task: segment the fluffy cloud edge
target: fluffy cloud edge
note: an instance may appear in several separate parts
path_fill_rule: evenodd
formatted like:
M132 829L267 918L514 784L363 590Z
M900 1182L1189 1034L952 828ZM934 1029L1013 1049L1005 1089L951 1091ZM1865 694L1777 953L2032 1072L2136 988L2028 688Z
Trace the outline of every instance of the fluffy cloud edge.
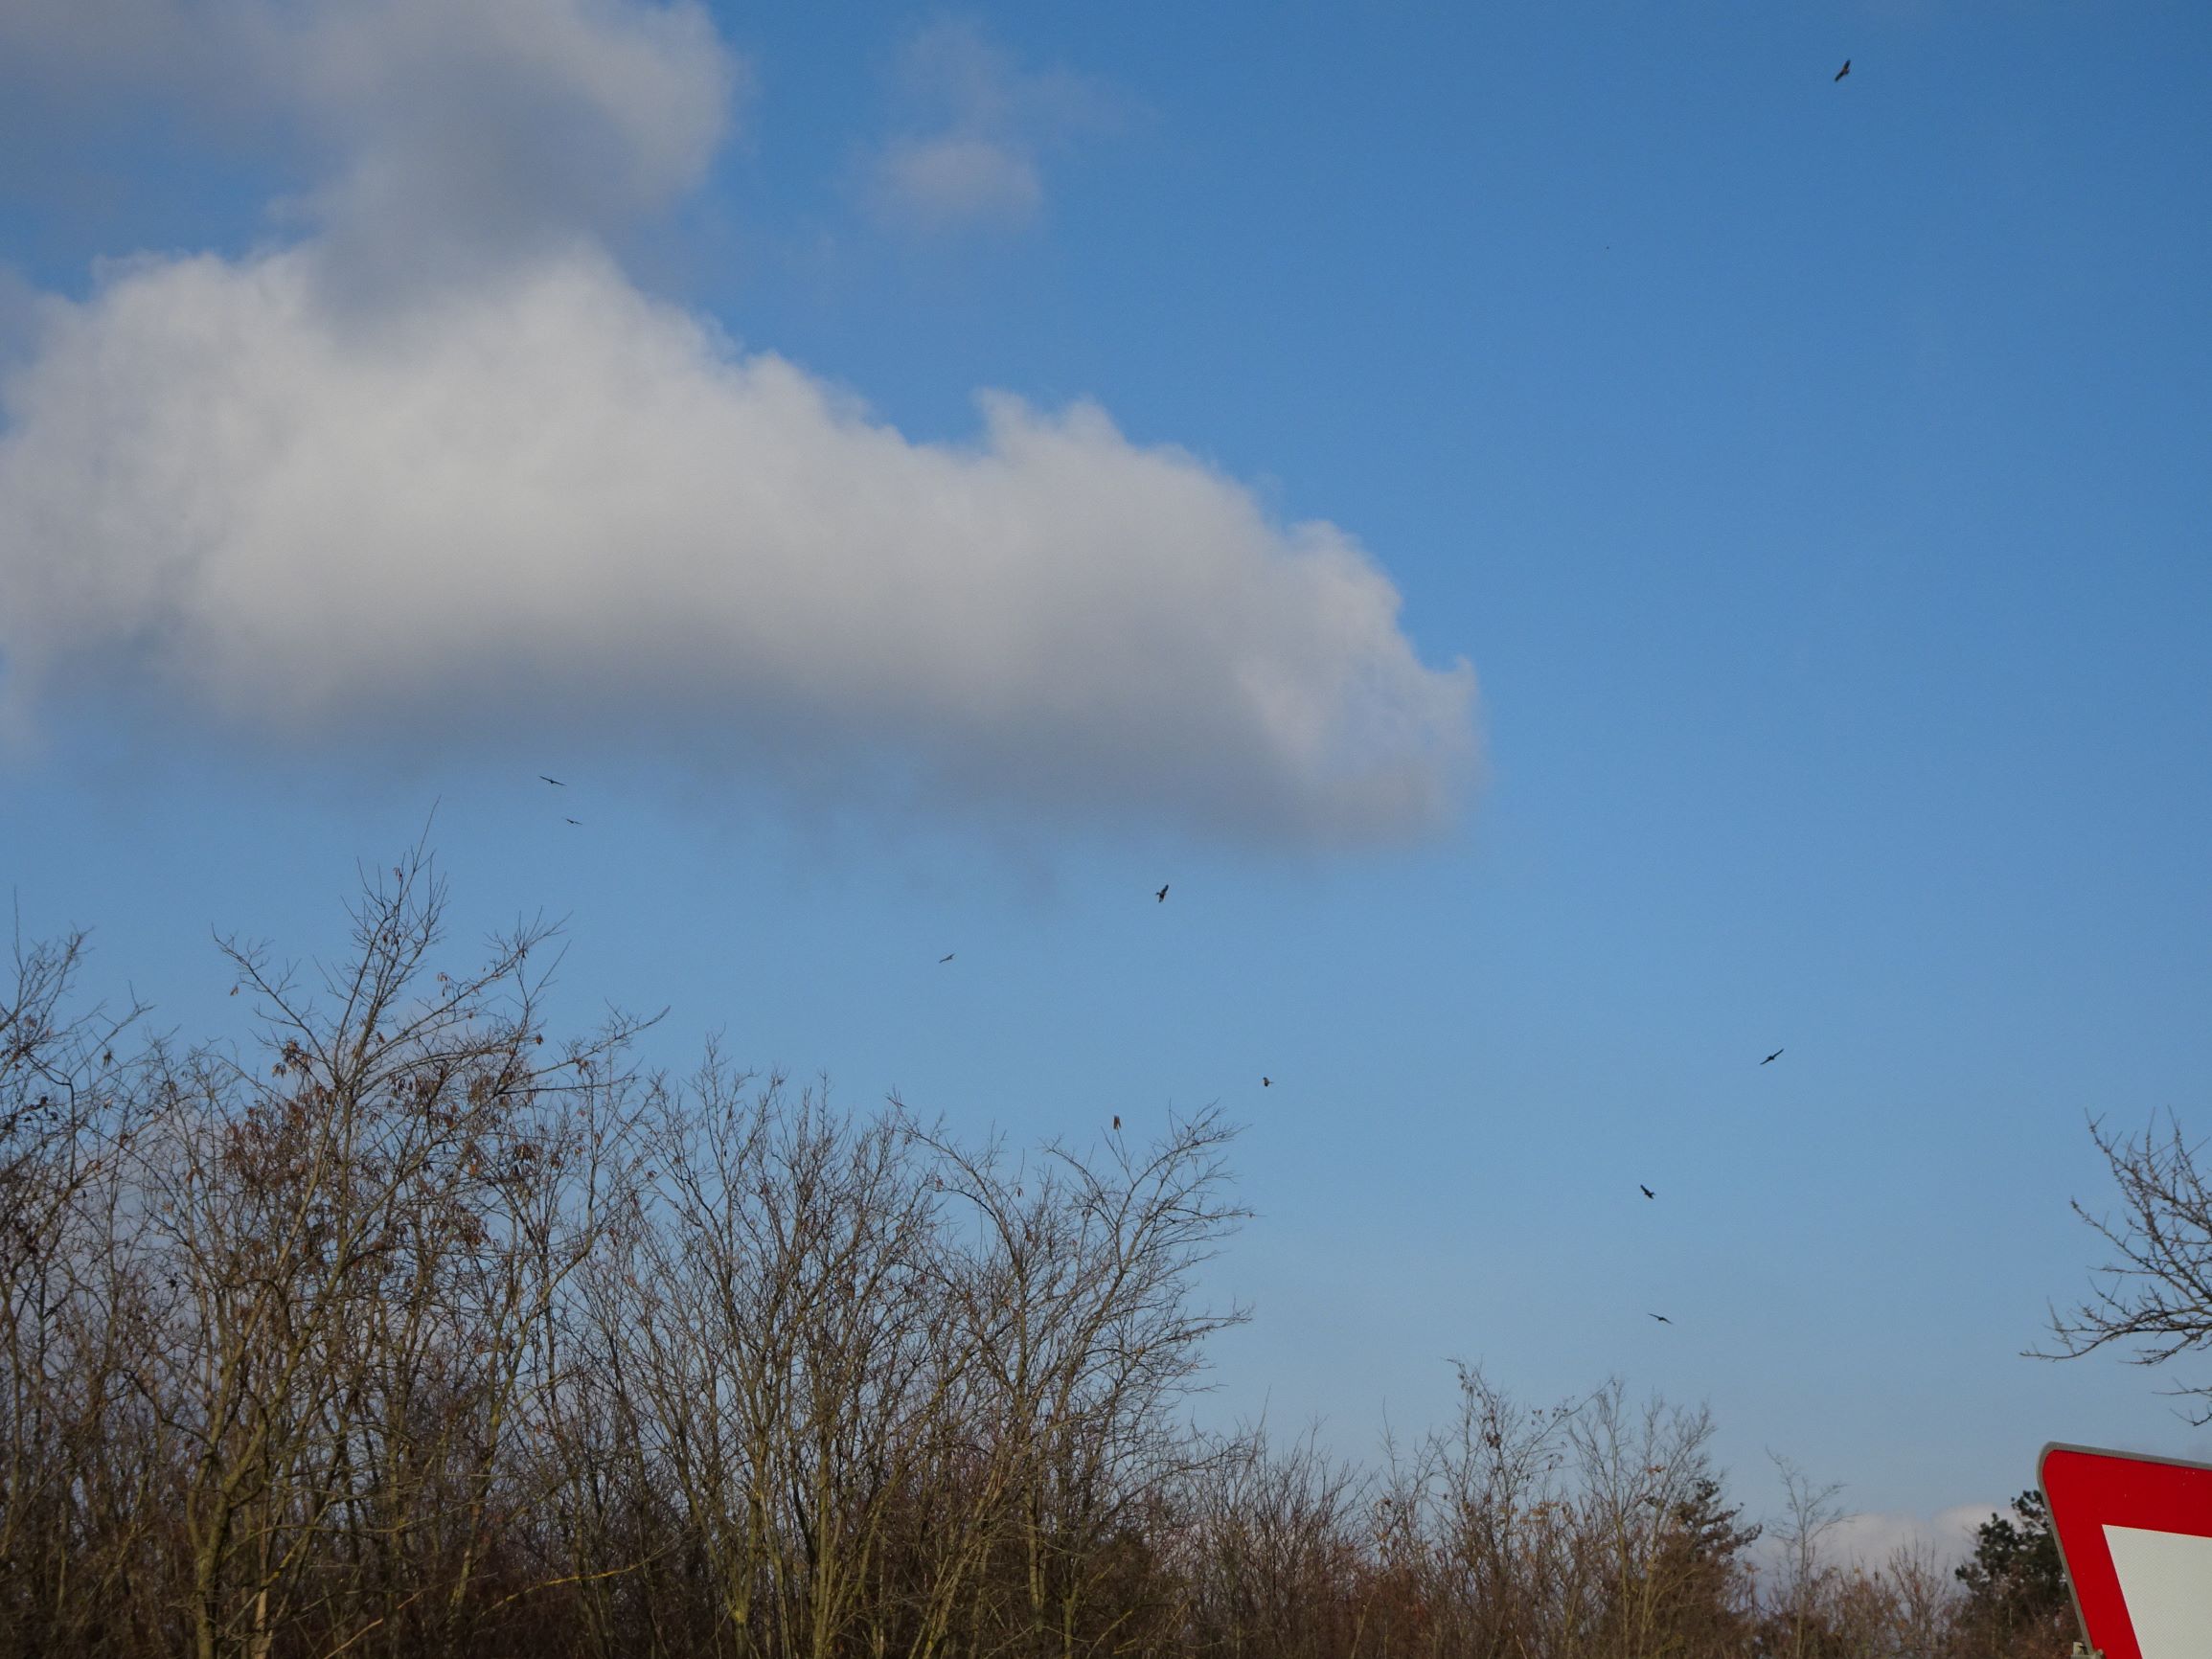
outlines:
M292 740L370 728L430 732L471 706L501 727L536 717L665 733L669 743L802 772L902 773L908 794L1079 817L1147 818L1238 839L1334 846L1418 837L1451 820L1478 758L1472 670L1423 666L1398 626L1399 592L1357 544L1328 523L1273 526L1244 488L1174 447L1131 445L1093 405L1045 414L1005 395L985 398L983 432L966 444L915 443L784 358L735 353L711 323L642 293L587 243L367 316L331 299L327 244L243 259L148 260L119 266L86 303L44 306L38 352L0 387L0 636L12 705L84 674Z

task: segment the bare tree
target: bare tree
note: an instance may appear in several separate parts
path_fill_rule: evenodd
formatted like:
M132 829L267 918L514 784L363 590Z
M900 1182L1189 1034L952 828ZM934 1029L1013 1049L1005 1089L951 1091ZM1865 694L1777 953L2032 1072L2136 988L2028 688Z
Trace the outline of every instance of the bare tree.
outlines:
M1824 1540L1846 1517L1836 1498L1842 1489L1840 1483L1816 1484L1787 1457L1769 1453L1784 1487L1784 1511L1771 1530L1780 1546L1776 1590L1767 1606L1768 1641L1779 1659L1812 1659L1825 1650L1828 1605L1840 1570L1825 1557Z
M2122 1207L2118 1217L2090 1212L2077 1199L2072 1209L2102 1237L2113 1256L2101 1267L2091 1295L2069 1311L2051 1310L2055 1350L2032 1351L2038 1358L2078 1357L2117 1342L2134 1345L2131 1362L2150 1367L2212 1347L2212 1191L2198 1161L2203 1146L2187 1143L2178 1119L2169 1113L2162 1130L2155 1118L2139 1137L2120 1138L2093 1120L2090 1132L2119 1189ZM2174 1388L2191 1422L2212 1422L2212 1382L2190 1382Z
M262 947L222 941L225 970L259 1027L242 1045L139 1036L125 1013L71 1012L84 942L18 947L0 1038L0 1659L68 1652L237 1659L613 1659L622 1654L743 1659L1960 1659L1980 1651L1961 1594L1923 1557L1866 1570L1832 1558L1833 1494L1786 1468L1785 1570L1763 1598L1699 1410L1632 1400L1620 1381L1551 1406L1527 1406L1468 1366L1448 1422L1386 1449L1372 1476L1304 1437L1197 1434L1189 1419L1210 1336L1248 1315L1200 1300L1202 1269L1243 1219L1225 1163L1235 1131L1213 1112L1174 1122L1151 1145L964 1143L892 1102L867 1114L707 1057L683 1077L640 1068L630 1018L558 1042L543 1028L555 935L530 923L494 938L473 967L452 961L444 889L420 852L363 884L337 966L286 967ZM2194 1163L2179 1140L2107 1148L2134 1175L2125 1270L2156 1287L2147 1306L2113 1289L2105 1308L2179 1321L2205 1230Z
M638 1241L596 1282L608 1352L622 1352L653 1467L665 1472L718 1590L723 1636L741 1652L837 1653L860 1626L890 1627L875 1569L892 1509L911 1489L910 1458L929 1443L926 1425L958 1371L941 1364L946 1332L927 1292L931 1201L911 1153L919 1133L901 1116L857 1125L810 1093L787 1109L777 1079L744 1103L744 1083L711 1059L689 1092L659 1095L644 1142L655 1166L633 1197L624 1231Z
M1882 1659L1941 1659L1951 1647L1961 1600L1955 1576L1931 1546L1926 1542L1895 1548L1877 1575L1881 1630L1877 1650Z
M1657 1398L1632 1407L1617 1378L1566 1420L1566 1439L1576 1453L1582 1528L1602 1589L1597 1627L1588 1632L1588 1648L1612 1659L1654 1659L1732 1651L1749 1628L1736 1579L1737 1554L1757 1537L1759 1529L1736 1525L1737 1511L1724 1508L1707 1452L1714 1431L1708 1411L1671 1406Z
M1277 1451L1261 1425L1222 1441L1191 1473L1181 1529L1187 1607L1178 1630L1191 1651L1238 1659L1281 1655L1288 1659L1312 1659L1358 1648L1362 1630L1363 1555L1370 1479L1322 1451L1315 1429Z
M1224 1153L1236 1131L1215 1111L1172 1121L1159 1140L1142 1148L1115 1139L1096 1164L1057 1143L1049 1144L1036 1170L1010 1170L999 1142L975 1152L936 1137L944 1193L966 1210L971 1255L952 1287L954 1303L986 1381L986 1443L998 1448L1013 1507L1021 1616L1036 1648L1063 1655L1122 1645L1116 1635L1130 1609L1105 1611L1095 1596L1152 1488L1188 1466L1188 1441L1167 1415L1197 1385L1204 1338L1249 1317L1241 1307L1212 1311L1191 1305L1194 1276L1246 1213L1228 1197Z
M146 1461L123 1378L127 1346L119 1339L147 1315L111 1244L127 1192L121 1179L124 1155L139 1124L130 1064L118 1062L114 1048L143 1012L135 1004L119 1015L69 1007L85 958L86 937L78 932L49 945L14 942L12 984L0 1003L0 1635L23 1650L65 1650L123 1628L147 1610L126 1594L128 1573L153 1509L144 1486L159 1464Z
M161 1344L138 1381L163 1430L186 1450L179 1506L192 1645L202 1659L236 1650L260 1658L295 1621L341 1642L409 1617L414 1626L456 1639L494 1540L496 1477L524 1410L533 1331L590 1242L573 1201L602 1087L591 1079L635 1029L627 1022L548 1059L536 1015L547 929L527 927L494 943L488 966L461 976L432 971L445 899L420 855L368 884L353 910L353 949L342 967L310 973L272 968L264 951L225 941L224 955L266 1021L260 1066L217 1049L149 1053L148 1087L165 1109L160 1130L133 1148L143 1246L168 1287Z

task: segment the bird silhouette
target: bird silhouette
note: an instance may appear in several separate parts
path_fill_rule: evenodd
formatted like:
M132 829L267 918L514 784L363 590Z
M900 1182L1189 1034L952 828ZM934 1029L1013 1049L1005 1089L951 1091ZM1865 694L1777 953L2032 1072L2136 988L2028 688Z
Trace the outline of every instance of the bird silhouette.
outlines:
M1834 76L1834 80L1839 81L1851 73L1851 60L1847 58L1844 62L1842 68Z
M1266 1087L1271 1086L1271 1079L1264 1075L1263 1079L1263 1087Z
M1758 1063L1763 1066L1779 1057L1785 1051L1780 1047Z
M1648 1315L1659 1323L1671 1325L1674 1322L1667 1316L1654 1313Z
M1646 1186L1639 1183L1639 1189L1647 1199L1655 1199L1655 1194L1653 1190Z
M582 822L571 817L564 821L571 826L581 827Z
M941 965L952 961L956 953L949 952L938 960Z
M1112 1127L1114 1131L1119 1132L1122 1126L1119 1115L1114 1115L1112 1119Z
M1155 898L1157 902L1164 902L1170 889L1168 884L1164 884L1157 892Z
M566 786L564 781L543 774L539 774L540 780L557 786Z

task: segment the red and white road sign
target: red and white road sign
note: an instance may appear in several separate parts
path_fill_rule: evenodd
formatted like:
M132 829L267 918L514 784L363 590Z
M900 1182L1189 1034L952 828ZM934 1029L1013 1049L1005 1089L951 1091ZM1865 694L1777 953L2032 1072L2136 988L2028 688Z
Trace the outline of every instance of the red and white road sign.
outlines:
M2042 1450L2039 1476L2088 1644L2109 1659L2212 1659L2212 1467L2055 1443Z

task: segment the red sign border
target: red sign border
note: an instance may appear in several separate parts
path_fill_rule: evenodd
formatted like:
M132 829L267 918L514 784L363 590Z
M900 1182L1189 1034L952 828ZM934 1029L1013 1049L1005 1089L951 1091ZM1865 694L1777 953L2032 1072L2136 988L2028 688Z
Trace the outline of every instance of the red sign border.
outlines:
M2108 1524L2165 1531L2200 1536L2212 1535L2212 1517L2204 1508L2201 1481L2188 1480L2194 1498L2185 1501L2179 1489L2152 1471L2170 1471L2186 1477L2212 1474L2212 1465L2056 1442L2045 1444L2038 1459L2038 1477L2086 1644L2108 1659L2143 1659L2103 1529ZM2060 1457L2061 1490L2066 1493L2064 1511L2052 1489L2053 1454L2144 1465L2143 1484L2131 1491L2127 1514L2109 1513L2074 1487L2066 1456Z

